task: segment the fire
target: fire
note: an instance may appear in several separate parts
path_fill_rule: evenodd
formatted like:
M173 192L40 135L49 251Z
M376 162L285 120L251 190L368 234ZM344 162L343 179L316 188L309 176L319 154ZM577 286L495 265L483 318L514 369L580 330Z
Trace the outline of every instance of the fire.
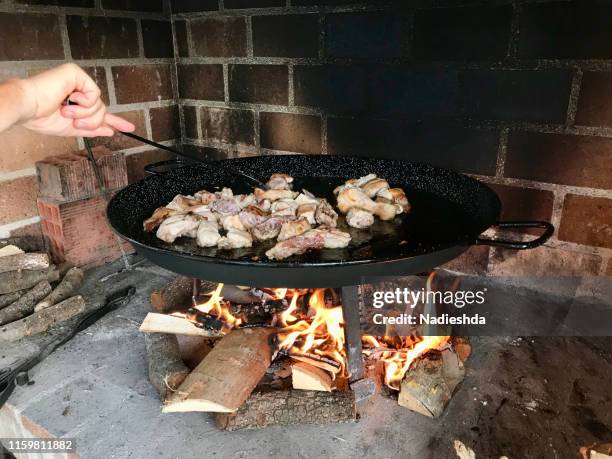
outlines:
M364 348L364 354L369 355L376 353L380 353L379 357L384 366L384 374L385 384L389 387L395 390L400 390L400 384L411 365L416 359L431 350L441 349L448 340L449 336L401 337L384 337L376 338L372 336L363 336L362 341Z
M213 292L209 292L210 298L205 303L196 305L195 304L194 309L216 317L222 321L227 327L232 328L239 327L243 321L239 318L237 318L231 314L229 306L224 300L221 294L224 284L220 282L217 287Z

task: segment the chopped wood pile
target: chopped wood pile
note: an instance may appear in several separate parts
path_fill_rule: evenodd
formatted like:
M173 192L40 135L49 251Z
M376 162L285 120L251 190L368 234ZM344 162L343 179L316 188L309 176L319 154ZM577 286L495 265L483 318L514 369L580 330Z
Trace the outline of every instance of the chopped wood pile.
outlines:
M27 253L15 245L5 245L0 250L0 341L11 341L46 331L56 323L66 320L83 311L85 307L83 297L73 295L82 282L83 272L78 268L70 268L60 280L60 272L50 261L47 253Z

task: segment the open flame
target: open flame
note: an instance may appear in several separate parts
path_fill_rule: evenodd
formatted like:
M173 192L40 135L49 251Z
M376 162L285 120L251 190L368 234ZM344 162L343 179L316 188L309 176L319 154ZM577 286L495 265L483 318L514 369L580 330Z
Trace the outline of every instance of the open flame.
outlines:
M225 302L221 294L224 284L220 282L214 291L207 294L211 296L205 303L196 305L193 308L206 314L212 315L223 321L228 327L233 328L239 327L243 323L241 319L236 317L231 314L229 304Z

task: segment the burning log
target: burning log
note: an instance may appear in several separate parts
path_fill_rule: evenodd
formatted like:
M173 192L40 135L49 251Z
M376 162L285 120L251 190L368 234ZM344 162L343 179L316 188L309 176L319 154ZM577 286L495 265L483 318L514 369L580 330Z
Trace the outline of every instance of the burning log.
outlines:
M177 277L161 289L153 292L150 299L153 310L160 313L170 312L182 309L186 309L192 305L193 287L193 279L186 277Z
M296 390L274 390L263 392L255 391L235 413L214 413L215 424L222 430L233 431L262 428L275 425L283 426L300 424L321 424L347 422L352 422L356 420L355 400L352 391L339 391L327 392Z
M315 366L302 362L296 362L291 365L292 375L292 385L294 389L319 391L332 392L332 378L327 372Z
M435 419L441 415L446 405L451 398L456 387L463 379L465 372L463 365L455 353L447 349L441 352L441 359L434 360L427 358L423 358L417 361L414 367L410 369L401 383L400 393L398 399L398 404L411 410Z
M21 319L31 314L34 310L36 303L50 293L52 290L51 286L47 280L43 280L37 284L30 290L13 303L6 307L0 310L0 325L2 325Z
M73 267L67 271L61 282L56 286L54 290L33 307L36 312L51 306L64 300L70 297L80 285L83 279L84 275L83 271L77 267Z
M44 253L16 253L18 254L9 255L0 257L0 273L21 270L40 270L49 268L50 264L48 255Z
M4 294L31 288L40 282L45 280L49 282L56 282L59 278L59 272L53 265L48 268L41 270L25 270L0 273L0 294Z
M332 374L337 374L341 371L341 367L339 363L332 359L317 355L318 354L293 354L293 353L289 355L292 359L309 364L316 367L329 372Z
M181 359L178 341L176 336L171 334L155 333L145 334L145 344L148 360L148 370L149 380L159 394L163 403L180 385L189 374L190 371Z
M86 304L82 296L74 296L55 305L33 314L23 319L11 323L0 328L0 341L14 341L24 337L48 331L55 324L69 319L84 311Z
M207 411L218 412L234 412L244 403L265 373L271 362L272 354L270 339L275 330L271 328L246 328L233 330L220 340L214 348L191 373L165 405L163 412Z
M196 325L182 317L176 317L171 315L155 313L148 313L140 327L139 330L146 333L165 333L209 337L218 337L222 335L217 331L213 331L198 327Z

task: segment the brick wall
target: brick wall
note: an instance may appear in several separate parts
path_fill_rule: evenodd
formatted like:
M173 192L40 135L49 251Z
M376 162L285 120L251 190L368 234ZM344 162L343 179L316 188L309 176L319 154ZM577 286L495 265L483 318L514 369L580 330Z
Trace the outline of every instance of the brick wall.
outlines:
M185 142L212 148L217 155L228 157L286 152L313 154L345 154L395 158L426 162L468 173L493 185L503 201L503 219L549 218L556 226L555 237L543 248L518 253L477 247L452 265L458 269L501 274L533 273L602 274L612 272L612 16L612 2L510 1L483 2L450 0L407 2L380 1L370 4L345 0L214 0L203 2L173 0L171 6L177 56L182 132Z
M120 114L134 123L139 134L169 144L181 136L175 95L176 85L172 31L169 6L165 0L0 0L0 80L11 77L24 77L64 62L75 62L84 67L102 89L103 98L113 112ZM40 235L40 221L36 204L37 189L34 162L48 156L66 153L84 148L80 140L60 138L38 135L21 128L15 128L0 135L0 238L10 236ZM165 155L130 139L117 136L110 138L94 138L94 144L125 152L131 179L140 178L142 165L152 160L165 158Z

